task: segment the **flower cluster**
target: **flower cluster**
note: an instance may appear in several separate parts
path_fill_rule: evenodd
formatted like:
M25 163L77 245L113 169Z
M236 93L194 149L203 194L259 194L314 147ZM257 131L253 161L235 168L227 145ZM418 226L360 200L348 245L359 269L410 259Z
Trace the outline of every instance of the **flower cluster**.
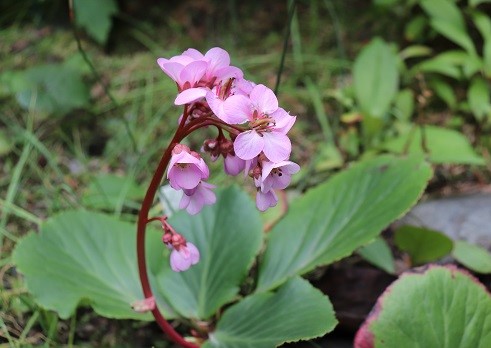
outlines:
M163 71L176 82L178 94L175 100L175 105L185 105L185 110L180 119L178 133L188 134L196 129L207 126L214 126L218 128L218 136L214 139L206 139L201 150L208 153L213 161L217 160L221 155L224 159L224 171L229 175L237 175L242 172L250 177L257 191L256 204L259 210L263 211L276 205L278 200L274 190L286 189L291 180L291 175L299 171L300 167L296 163L289 161L291 150L291 143L287 134L297 119L279 106L277 98L272 90L263 85L244 79L242 70L230 65L230 55L223 49L216 47L203 54L194 49L188 49L180 55L168 59L159 58L157 62ZM198 213L204 205L213 204L216 200L212 185L206 182L209 176L209 169L201 156L184 145L178 143L173 145L172 154L167 174L171 187L184 193L179 206L192 214ZM228 133L229 138L225 137L224 132Z
M170 259L170 263L172 271L178 272L186 270L199 261L200 257L199 251L193 243L187 241L181 234L177 233L167 221L166 217L161 217L161 221L164 232L162 239L163 243L171 250Z

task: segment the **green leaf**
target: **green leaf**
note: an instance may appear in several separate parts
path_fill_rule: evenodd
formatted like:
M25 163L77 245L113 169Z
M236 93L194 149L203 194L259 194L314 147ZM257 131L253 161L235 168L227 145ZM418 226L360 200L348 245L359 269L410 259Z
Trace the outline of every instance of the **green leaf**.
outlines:
M237 348L272 348L281 345L282 343L314 338L325 334L333 329L337 323L331 304L327 297L303 279L297 277L290 280L275 292L269 292L251 295L225 311L218 323L215 331L210 334L209 340L205 343L204 348L216 347Z
M411 347L468 348L484 348L491 347L491 299L489 294L477 280L469 275L453 267L445 267L433 266L421 274L408 273L404 275L390 286L380 298L377 304L379 310L368 324L376 347L392 347L407 348Z
M425 12L431 17L430 24L435 30L450 40L464 48L468 53L473 54L475 53L475 48L472 41L467 32L464 18L458 7L454 2L447 0L421 0L421 5Z
M370 242L391 222L408 210L416 201L423 191L431 175L431 168L418 157L398 158L391 156L379 156L359 163L334 177L326 183L311 190L292 204L289 211L270 233L268 245L260 266L257 291L264 291L278 286L290 277L308 272L318 266L329 264L349 255L358 248Z
M144 191L140 186L136 184L132 177L128 176L124 177L111 174L102 174L94 177L88 188L84 193L82 197L82 204L85 206L97 209L112 209L121 208L125 202L128 202L128 200L141 198Z
M453 249L452 256L460 263L470 269L476 272L481 273L491 273L491 254L485 249L479 246L471 244L467 242L463 241L456 241Z
M405 38L409 41L415 41L421 38L426 28L427 30L428 21L426 17L422 15L417 15L409 21L409 23L405 26L405 30L404 34Z
M439 73L440 74L457 79L462 78L463 74L462 67L468 60L469 54L463 51L459 50L455 50L451 51L447 51L438 55L431 59L426 60L419 64L415 65L412 69L413 74L421 72Z
M437 96L443 100L447 104L450 109L455 109L457 106L457 98L452 87L446 82L442 79L434 78L429 81L430 88L434 90Z
M389 273L394 274L395 272L395 264L393 255L391 250L386 241L382 238L378 237L374 241L367 245L361 248L357 251L365 260L377 267Z
M394 107L394 113L399 120L409 121L414 111L414 95L411 89L404 89L399 92L395 100Z
M186 238L197 246L201 254L200 262L185 272L176 273L171 270L167 262L163 263L164 271L159 283L162 294L171 302L173 307L184 317L205 319L210 317L221 306L232 301L238 294L240 282L244 279L261 245L262 237L262 227L259 213L248 196L233 186L219 194L215 205L204 208L200 215L190 216L184 212L176 213L170 218L170 222L178 232L185 233Z
M0 157L5 155L9 153L13 148L13 143L6 131L2 129L0 129Z
M420 45L411 45L402 50L399 54L401 58L401 59L405 60L411 58L428 56L432 53L432 49L426 46Z
M394 153L402 154L407 146L408 153L413 154L421 154L425 153L423 149L422 134L424 134L426 147L429 157L429 161L436 164L454 163L455 164L466 164L485 165L484 159L476 153L467 139L464 135L456 131L433 126L424 126L424 128L419 127L407 133L386 142L382 148Z
M491 2L491 0L469 0L469 4L471 7L475 7L482 3L484 3Z
M354 88L355 96L360 106L361 110L369 116L377 118L382 118L389 108L398 90L399 77L398 72L398 57L389 46L382 40L377 38L364 48L354 62L353 70Z
M487 119L491 119L491 101L490 96L491 90L488 84L485 80L477 76L472 79L470 87L468 91L468 96L469 105L473 113L477 120L483 121Z
M491 20L489 15L483 13L478 11L474 11L472 15L475 24L484 40L483 49L483 67L485 74L489 78L491 78Z
M82 79L82 73L79 71L61 64L48 64L28 69L19 73L12 86L12 90L16 93L17 99L19 103L23 108L28 109L32 106L39 110L49 113L64 114L74 109L87 106L89 101L89 91Z
M117 4L115 0L106 0L102 1L96 0L73 0L74 2L75 20L76 24L82 28L94 39L100 44L105 44L107 40L112 24L112 16L118 12Z
M72 315L79 304L88 304L100 315L112 318L150 320L151 316L134 312L130 306L134 301L144 299L138 277L135 240L135 225L119 221L113 217L97 213L82 211L67 211L52 217L43 223L39 234L31 233L21 240L14 250L13 259L18 268L25 276L27 288L42 307L55 311L64 319ZM149 243L162 245L157 234L150 234ZM170 315L169 306L160 302L165 312Z
M407 252L410 255L413 265L421 265L428 262L435 261L447 255L452 251L453 245L452 240L445 235L437 231L413 226L403 226L396 231L394 237L395 245L400 249Z

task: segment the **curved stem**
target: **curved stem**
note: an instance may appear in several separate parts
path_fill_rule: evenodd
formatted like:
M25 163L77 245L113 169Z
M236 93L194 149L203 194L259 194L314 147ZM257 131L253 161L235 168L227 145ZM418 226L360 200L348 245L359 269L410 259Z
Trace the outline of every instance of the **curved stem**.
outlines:
M148 214L154 200L155 195L158 189L172 154L172 150L174 146L185 138L187 134L181 130L187 117L187 108L186 108L180 125L169 145L163 155L159 163L148 188L141 206L138 218L137 233L137 255L140 280L145 298L149 298L153 296L148 277L145 254L145 241L146 225L148 221ZM151 312L158 324L167 335L176 343L185 348L198 348L198 346L187 341L168 323L156 305Z

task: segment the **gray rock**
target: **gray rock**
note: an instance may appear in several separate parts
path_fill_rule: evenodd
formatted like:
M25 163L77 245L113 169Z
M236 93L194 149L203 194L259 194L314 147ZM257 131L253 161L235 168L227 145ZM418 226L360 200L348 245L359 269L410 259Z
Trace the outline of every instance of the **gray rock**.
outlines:
M468 194L432 200L420 203L413 208L408 214L396 223L396 226L402 226L407 224L436 230L444 233L451 238L455 240L465 240L471 243L483 246L491 251L491 194L485 193L480 193L476 194Z

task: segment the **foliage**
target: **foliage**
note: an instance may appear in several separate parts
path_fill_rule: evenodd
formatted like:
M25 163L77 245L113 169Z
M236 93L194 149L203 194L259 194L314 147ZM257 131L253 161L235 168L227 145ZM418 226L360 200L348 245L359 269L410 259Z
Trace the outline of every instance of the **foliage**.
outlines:
M491 296L476 279L464 272L454 267L448 267L430 266L426 271L404 274L386 290L379 299L373 312L358 333L355 342L355 347L412 347L416 346L447 347L488 347L491 343L491 318L489 314L491 310Z
M491 253L479 246L438 237L421 228L414 234L396 231L396 246L377 235L416 201L430 177L430 165L422 162L423 154L436 172L428 193L439 187L448 188L457 180L480 185L488 183L491 119L491 25L488 0L375 0L355 8L342 1L299 2L291 24L292 37L280 86L280 97L299 119L291 138L303 171L293 178L293 188L273 212L260 218L246 194L234 188L221 192L219 204L190 219L179 212L170 219L184 235L199 244L203 261L185 273L172 273L157 231L149 232L147 247L150 276L159 308L178 325L203 333L203 325L211 326L207 347L262 346L269 347L330 332L337 323L330 301L304 279L356 251L364 259L389 273L401 272L401 253L406 267L450 257L475 273L491 273ZM151 315L134 313L129 304L143 297L138 281L135 257L134 224L144 189L180 114L171 110L175 84L161 79L154 57L171 55L195 43L201 48L223 45L235 53L240 68L272 87L287 13L282 2L231 3L221 7L208 0L192 5L188 1L141 5L127 1L74 0L74 25L85 32L81 44L98 73L92 71L77 50L65 3L4 1L0 6L2 29L0 93L2 100L0 127L0 262L2 311L0 333L10 346L95 344L116 345L145 335L151 345L168 346L166 342L155 342L147 324ZM467 278L458 271L446 270L430 283L435 301L450 294L461 302ZM428 270L422 276L405 275L391 301L395 303L429 289ZM217 164L213 166L215 185L244 181L220 175ZM113 318L131 318L144 321L99 322L94 313ZM433 327L413 311L406 319L423 326ZM166 207L177 207L179 198L167 196ZM444 278L448 285L437 293L433 285ZM95 322L108 329L84 333ZM393 313L412 308L400 302ZM393 314L387 320L396 324L401 316ZM191 136L188 144L199 147L201 143ZM398 156L376 157L386 151ZM152 213L161 213L160 205L155 204ZM75 311L89 305L93 310Z
M245 277L254 257L259 251L262 237L260 219L248 197L234 188L223 191L219 196L217 205L205 208L201 214L191 218L182 212L173 215L170 222L204 253L201 262L187 272L177 273L172 271L155 241L156 235L149 237L151 281L159 291L157 301L170 317L174 312L194 321L216 318L216 313L226 304L239 300L237 304L225 310L210 338L210 346L230 346L229 340L246 343L260 341L267 347L287 341L316 337L333 329L335 321L329 301L295 275L303 274L317 265L327 264L346 256L378 234L382 228L411 206L424 188L431 172L428 166L418 158L398 159L386 156L361 163L333 179L327 184L310 191L274 230L267 243L265 256L260 264L256 294L237 299L240 283L252 285ZM136 264L130 261L135 257L131 225L100 214L80 211L63 213L51 219L43 225L41 235L30 234L19 243L14 254L14 259L25 276L27 285L37 301L44 307L55 310L63 317L71 316L77 303L89 304L101 315L120 318L144 318L130 310L129 304L141 297L136 275ZM306 226L303 244L290 237L291 232L298 235L300 225ZM321 209L310 210L311 224L305 224L305 209L314 204ZM265 303L279 309L266 317L253 308L272 310ZM318 244L317 259L308 260L305 256L312 255L311 242ZM41 271L37 267L45 258L46 253L55 255ZM293 314L297 317L308 316L308 320L291 322L283 320ZM278 264L290 264L288 273L278 270ZM370 214L357 214L364 209L364 204L370 204ZM337 213L326 221L326 212L332 214L334 205L338 206ZM386 209L387 199L394 199L391 210ZM240 312L244 326L239 326L236 318ZM322 230L313 222L325 220ZM353 199L357 200L357 209L343 209L353 206ZM266 333L253 327L268 327ZM291 295L303 301L291 302ZM328 241L329 246L322 246L321 240ZM257 319L267 317L267 323ZM60 298L59 291L66 295ZM285 241L293 245L283 245Z
M115 0L106 0L102 2L95 0L74 0L75 23L86 31L99 44L104 45L108 38L112 23L112 16L118 12L117 4Z

